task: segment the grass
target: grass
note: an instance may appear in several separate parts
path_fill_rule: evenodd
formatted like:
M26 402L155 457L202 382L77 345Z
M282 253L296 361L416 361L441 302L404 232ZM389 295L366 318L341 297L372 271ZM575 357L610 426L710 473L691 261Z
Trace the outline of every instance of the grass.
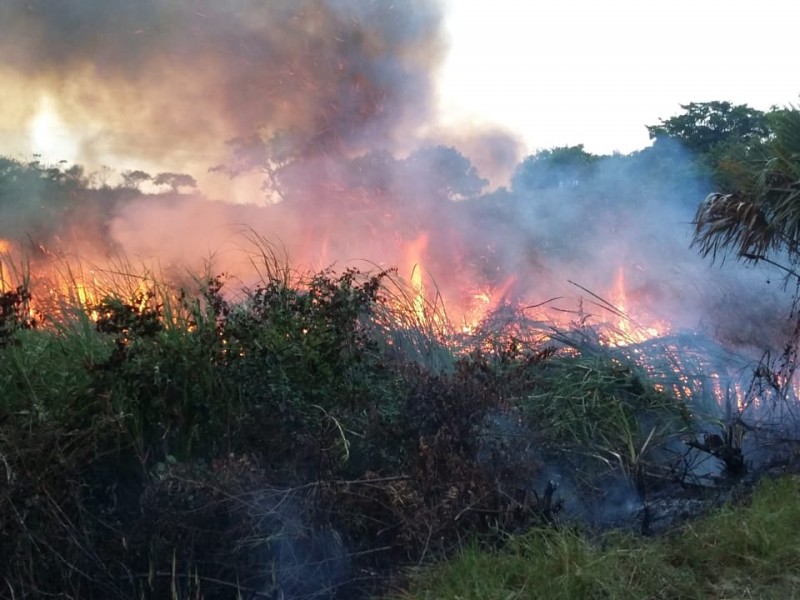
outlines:
M746 505L728 505L703 519L661 538L649 539L612 534L592 539L573 529L537 529L509 538L501 550L486 550L473 543L463 548L456 559L414 573L409 590L392 596L397 600L460 599L501 600L545 598L555 600L618 599L652 599L797 598L800 585L800 477L792 476L762 482Z
M298 273L266 242L255 236L252 260L264 279L249 289L227 290L227 280L204 273L182 288L122 263L107 275L79 265L63 270L66 291L38 327L25 320L28 298L7 294L0 353L0 479L0 553L11 558L0 566L0 575L16 598L67 592L77 598L230 597L231 590L297 595L317 585L362 592L369 586L352 582L354 573L370 571L380 583L396 566L450 556L469 538L498 541L551 517L535 510L521 512L515 493L553 468L574 477L573 493L596 492L612 473L630 479L642 495L657 481L648 469L690 424L685 400L619 349L604 347L597 338L543 335L541 324L507 316L503 328L487 324L472 337L451 326L438 296L426 304L391 272ZM534 529L526 536L510 538L503 554L465 549L458 561L519 561L499 588L530 590L551 580L577 595L597 592L594 575L611 576L593 545L572 531ZM530 579L522 563L536 560L539 546L556 562L540 564L544 579ZM473 597L493 597L487 578L479 577ZM309 580L318 563L346 565ZM614 568L650 569L645 552L638 563ZM623 541L630 561L640 552L632 541Z

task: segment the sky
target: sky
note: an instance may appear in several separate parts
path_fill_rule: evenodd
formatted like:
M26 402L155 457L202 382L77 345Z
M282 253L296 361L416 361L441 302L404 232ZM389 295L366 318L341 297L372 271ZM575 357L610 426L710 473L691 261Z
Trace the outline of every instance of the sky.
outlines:
M796 44L796 27L800 9L788 0L491 0L448 0L445 18L451 45L440 79L440 101L444 120L454 123L464 119L500 123L521 137L528 150L584 143L594 153L628 152L648 146L647 126L680 113L680 104L717 100L744 103L761 110L797 103L800 92L800 56Z

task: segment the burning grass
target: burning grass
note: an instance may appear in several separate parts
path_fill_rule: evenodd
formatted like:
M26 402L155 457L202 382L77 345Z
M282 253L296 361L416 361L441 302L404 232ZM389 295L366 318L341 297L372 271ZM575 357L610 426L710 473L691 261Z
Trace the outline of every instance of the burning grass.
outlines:
M0 344L0 451L6 486L0 489L0 551L8 558L1 571L11 595L22 597L66 592L83 598L228 597L235 592L267 597L343 597L381 590L396 567L452 554L471 535L496 542L508 532L567 519L609 525L598 506L626 496L624 518L634 518L642 504L669 484L701 485L694 464L700 452L700 373L686 373L674 345L611 344L603 331L578 318L570 329L556 328L507 305L469 332L451 325L440 299L421 302L417 283L403 283L392 271L297 273L269 246L262 243L252 257L261 281L229 291L230 279L220 276L189 277L186 285L171 284L147 271L66 268L65 286L45 286L50 304L38 304L37 287L3 288L13 310L3 313L5 343ZM42 327L27 327L28 302L36 307Z

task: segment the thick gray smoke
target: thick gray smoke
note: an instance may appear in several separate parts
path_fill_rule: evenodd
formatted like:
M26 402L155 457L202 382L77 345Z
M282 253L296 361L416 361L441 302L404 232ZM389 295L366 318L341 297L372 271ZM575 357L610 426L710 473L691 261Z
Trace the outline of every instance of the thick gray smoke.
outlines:
M299 151L305 155L357 149L377 139L392 140L402 124L424 122L430 110L431 72L439 62L445 49L441 32L442 12L437 2L414 0L387 2L380 0L138 0L131 2L108 2L104 0L11 0L0 4L0 52L4 58L0 76L4 90L3 108L26 100L30 111L36 111L37 97L48 97L66 121L98 132L84 141L83 158L102 158L109 154L168 160L180 167L190 164L207 168L220 159L225 141L259 131L267 137L280 130L296 131L304 141Z

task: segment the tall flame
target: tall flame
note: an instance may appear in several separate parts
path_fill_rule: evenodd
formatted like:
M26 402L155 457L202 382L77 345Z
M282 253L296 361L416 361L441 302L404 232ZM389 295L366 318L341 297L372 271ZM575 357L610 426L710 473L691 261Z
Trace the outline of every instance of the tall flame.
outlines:
M633 314L634 308L630 302L628 288L626 281L624 268L620 266L617 268L613 287L610 294L610 300L616 310L616 319L613 330L609 331L607 335L609 346L623 346L635 343L640 343L663 335L669 331L669 326L661 321L648 321L646 313L640 310L640 304L636 303L637 314Z
M426 253L429 241L429 234L426 232L422 232L410 243L405 247L405 260L407 272L410 273L410 279L411 291L413 295L412 304L415 315L420 323L424 323L427 319L425 310L426 302L423 272L423 260Z

